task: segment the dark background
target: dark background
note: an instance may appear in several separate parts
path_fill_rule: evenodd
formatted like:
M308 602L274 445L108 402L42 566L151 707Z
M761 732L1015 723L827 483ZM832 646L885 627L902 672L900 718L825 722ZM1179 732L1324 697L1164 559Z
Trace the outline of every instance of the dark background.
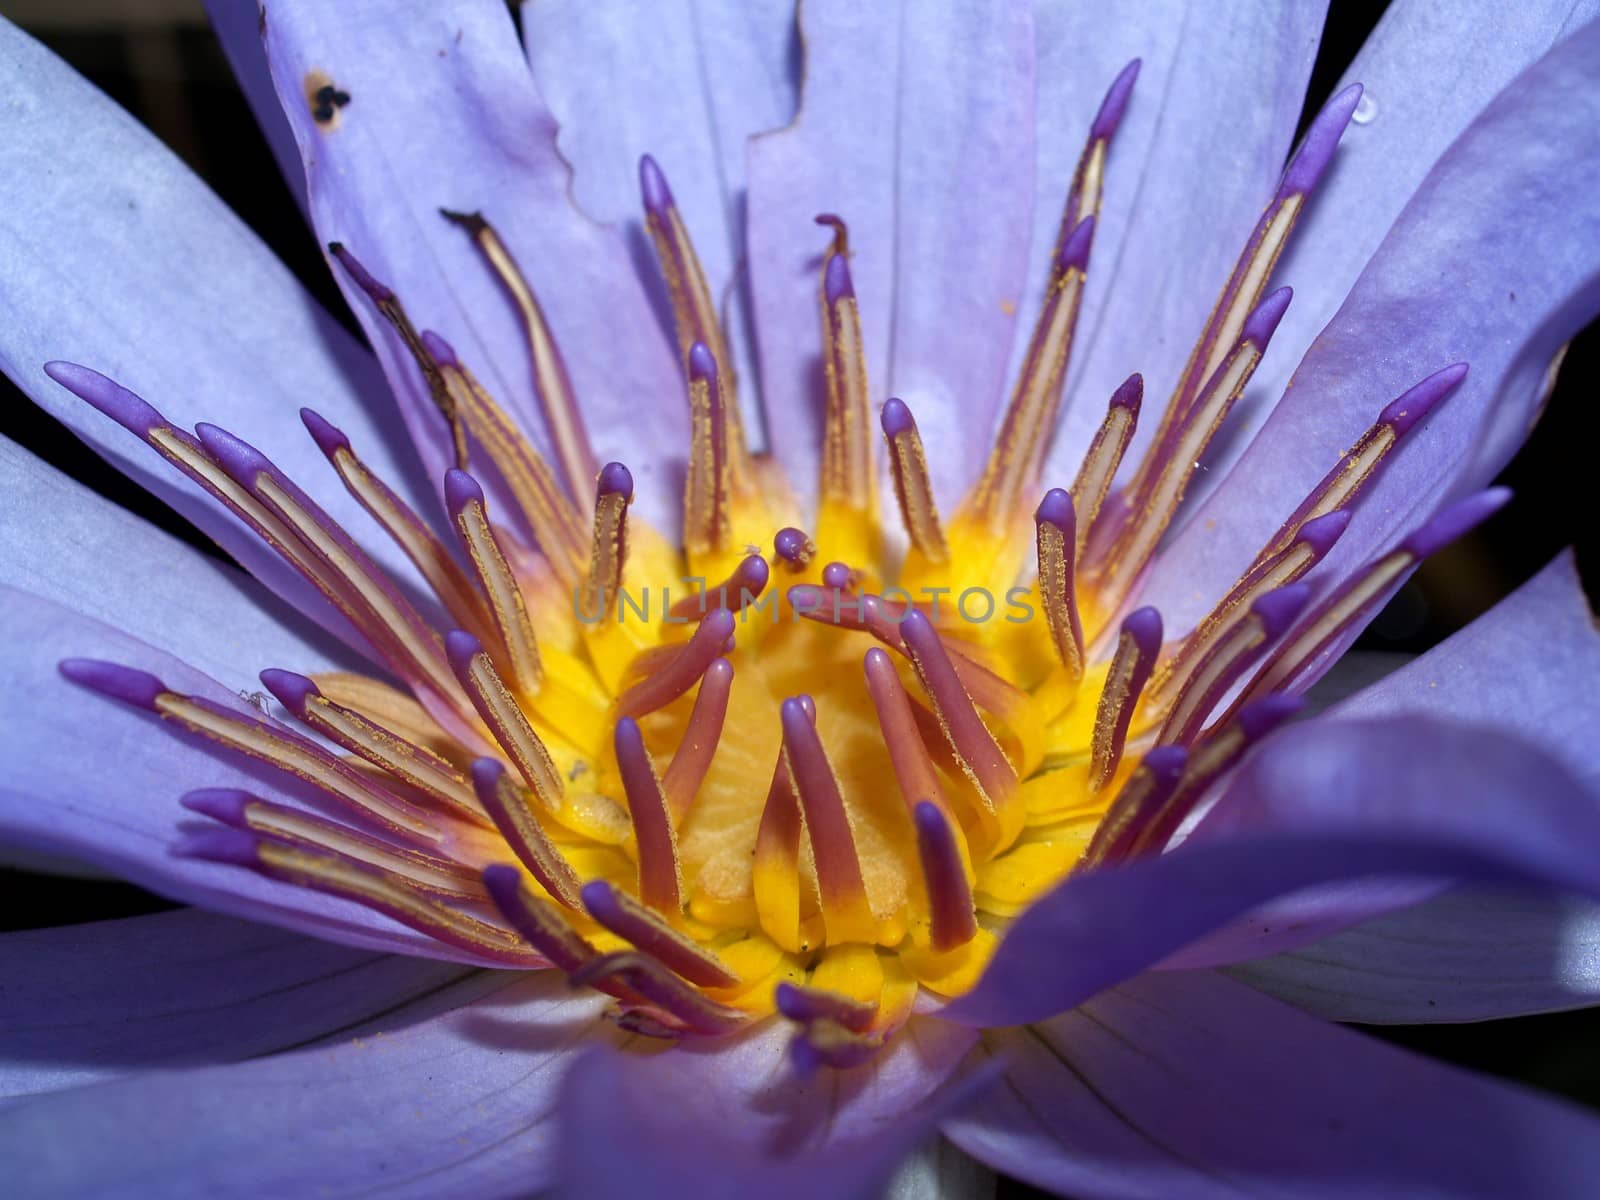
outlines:
M200 13L199 0L0 0L0 11L22 24L149 127L181 156L272 246L331 312L349 315ZM1517 491L1514 502L1474 533L1428 562L1365 633L1357 649L1420 652L1472 619L1538 570L1561 548L1576 543L1588 591L1596 596L1597 560L1593 497L1595 458L1590 416L1600 371L1599 324L1574 340L1543 421L1499 480ZM1530 1083L1600 1108L1600 1009L1483 1024L1374 1029L1377 1035L1449 1061ZM58 878L0 868L0 929L60 925L161 910L172 904L124 883ZM0 377L0 431L108 497L213 554L214 546L107 466L65 430L44 418L9 382ZM1337 81L1383 10L1384 4L1335 0L1308 93L1308 120ZM1008 1182L1002 1194L1028 1196L1033 1190Z

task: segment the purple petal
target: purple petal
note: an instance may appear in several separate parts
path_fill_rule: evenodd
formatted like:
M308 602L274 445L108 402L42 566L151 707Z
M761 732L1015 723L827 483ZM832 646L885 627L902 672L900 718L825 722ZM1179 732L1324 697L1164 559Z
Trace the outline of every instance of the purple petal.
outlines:
M916 1018L876 1057L860 1068L799 1078L788 1060L793 1026L773 1020L733 1043L683 1044L670 1053L645 1057L596 1052L575 1067L561 1101L564 1115L562 1182L568 1193L602 1200L650 1195L668 1197L838 1197L878 1195L895 1166L953 1108L971 1097L960 1087L934 1097L974 1043L973 1034L941 1022Z
M653 317L620 233L597 225L574 208L569 197L570 170L557 152L555 124L534 86L505 6L489 0L447 0L408 6L402 18L377 0L328 5L309 0L272 3L266 27L267 56L281 103L298 140L307 175L312 223L323 242L342 241L376 277L398 294L417 327L437 330L542 449L550 445L533 391L528 349L516 310L468 236L441 216L440 209L481 213L492 222L528 277L564 355L597 458L626 461L639 477L643 517L675 529L677 478L665 458L688 446L687 407L669 343ZM440 478L451 457L445 426L400 341L344 270L334 272L395 387L431 478ZM306 78L315 73L352 97L329 124L319 124L307 100Z
M303 210L307 202L305 178L293 132L277 100L264 52L260 31L262 5L260 0L205 0L205 7L214 32L294 198Z
M1593 1006L1600 1001L1600 907L1579 902L1501 891L1463 891L1441 896L1409 910L1391 914L1301 949L1230 968L1232 976L1326 1019L1374 1024L1480 1021Z
M1315 1198L1365 1196L1583 1197L1591 1194L1600 1159L1600 1130L1593 1115L1552 1099L1440 1064L1308 1016L1218 976L1199 972L1145 976L1043 1025L989 1034L991 1052L1010 1059L1003 1086L943 1126L958 1145L998 1169L1048 1189L1083 1198L1284 1196Z
M142 1070L235 1061L298 1046L329 1035L461 978L465 969L455 965L352 949L224 916L189 910L126 919L0 935L0 955L8 965L6 986L0 989L0 1096L9 1097L74 1087Z
M558 1086L577 1049L617 1037L596 996L576 994L556 974L485 973L322 1046L230 1065L155 1072L15 1103L0 1111L0 1153L14 1192L34 1198L137 1193L167 1197L364 1195L375 1196L505 1196L535 1194L551 1183Z
M1364 98L1343 138L1334 164L1275 270L1275 278L1295 285L1297 301L1277 335L1275 352L1263 361L1244 400L1229 418L1232 429L1208 455L1208 467L1191 486L1192 503L1204 498L1209 480L1221 481L1270 412L1311 341L1333 317L1397 216L1442 153L1494 96L1557 41L1600 12L1595 1L1547 0L1487 7L1469 20L1442 20L1432 0L1401 0L1391 4L1338 85L1364 84Z
M1600 306L1596 233L1600 226L1600 23L1592 23L1560 44L1497 96L1441 159L1398 219L1340 311L1296 369L1295 382L1235 469L1158 561L1142 596L1186 629L1237 574L1315 482L1373 419L1381 405L1438 366L1466 359L1472 366L1466 381L1399 448L1362 502L1348 531L1318 570L1334 581L1416 526L1445 500L1483 485L1510 456L1535 418L1553 355Z
M1175 384L1242 246L1274 190L1290 147L1320 33L1325 4L1191 3L1184 5L1037 5L1041 114L1039 168L1024 315L1028 320L1044 287L1044 263L1087 126L1105 89L1129 59L1141 58L1139 77L1107 163L1105 196L1068 385L1069 397L1044 474L1050 483L1071 480L1104 412L1105 401L1132 370L1144 373L1150 393L1147 413L1155 414ZM1158 422L1142 421L1132 453L1145 444ZM1013 371L1022 354L1021 340L1012 353Z
M722 4L702 13L693 4L629 0L621 4L533 5L522 11L523 39L535 83L559 125L558 148L572 166L575 201L591 216L628 229L646 280L659 278L642 225L636 165L642 153L652 154L669 175L677 205L694 239L712 297L722 306L748 429L760 431L759 383L744 257L746 143L750 136L789 124L797 103L799 50L793 0ZM657 312L670 329L671 316L662 295Z
M263 449L337 519L362 529L366 520L299 425L296 410L310 399L348 433L367 462L403 494L415 494L411 452L381 419L392 407L382 378L367 352L317 305L272 254L164 147L65 65L9 24L0 28L0 72L6 80L7 119L0 126L0 148L8 167L0 181L0 236L8 268L0 277L0 370L120 470L173 505L280 595L342 632L344 628L318 593L213 500L176 473L157 453L43 373L46 361L67 359L95 368L138 392L179 426L212 419ZM403 554L380 540L372 549L380 562L409 574Z
M943 1012L947 1018L983 1025L1018 1023L1065 1011L1091 995L1160 962L1178 964L1177 951L1267 902L1314 886L1373 877L1478 879L1544 886L1600 896L1600 868L1589 849L1600 836L1600 804L1569 772L1525 743L1486 728L1412 718L1373 722L1314 720L1279 731L1248 759L1186 843L1160 857L1070 877L1013 924L978 987Z
M874 397L902 396L917 414L940 499L952 505L982 459L1003 392L1004 374L1024 282L1033 197L1034 53L1028 5L995 6L967 0L929 12L907 0L887 6L825 0L801 8L805 84L800 113L794 125L750 144L749 240L769 441L803 495L814 487L822 431L817 303L820 262L829 234L812 223L816 213L835 212L850 226L851 272L859 300L867 371Z

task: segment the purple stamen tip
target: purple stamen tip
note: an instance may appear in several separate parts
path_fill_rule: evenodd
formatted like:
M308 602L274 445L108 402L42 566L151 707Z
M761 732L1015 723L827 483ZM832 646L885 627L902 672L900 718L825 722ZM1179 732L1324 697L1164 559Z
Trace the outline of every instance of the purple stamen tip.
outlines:
M774 996L777 1009L784 1016L796 1021L806 1021L815 1015L815 1007L805 993L790 983L784 982L777 985Z
M466 472L452 467L445 473L444 486L447 508L454 517L473 504L484 505L484 493L474 478Z
M891 397L883 405L880 416L882 429L886 437L893 438L915 429L915 422L909 407L899 398Z
M310 408L300 408L300 415L303 423L321 452L331 460L338 451L350 449L350 441L344 433Z
M63 676L73 682L109 697L137 707L154 710L157 697L168 691L166 685L156 676L146 671L100 660L81 658L67 658L58 663L58 669Z
M1159 651L1163 636L1163 625L1161 615L1156 608L1147 606L1136 610L1128 615L1122 623L1121 632L1133 637L1141 657L1151 658Z
M250 487L255 477L272 469L269 461L255 448L222 428L211 423L201 422L196 425L195 432L208 454L219 463L226 473L244 486Z
M1335 510L1304 522L1294 539L1309 547L1317 559L1322 558L1337 541L1348 527L1352 516L1351 510Z
M814 721L814 705L809 712L802 700L809 700L809 697L796 696L785 699L780 706L780 720L786 735L789 735L791 729L804 733L810 730Z
M482 646L478 639L468 632L461 630L453 630L445 634L445 645L448 660L453 670L459 675L465 674L470 668L472 661L482 650Z
M658 164L651 155L646 154L641 157L639 164L639 178L643 203L648 212L657 216L663 216L668 209L674 205L674 198L666 179Z
M919 834L929 838L949 835L947 820L936 804L929 801L918 801L913 810L914 826Z
M1182 745L1162 745L1152 748L1143 758L1140 765L1164 782L1173 781L1181 774L1187 764L1188 750Z
M1284 632L1303 609L1310 595L1310 586L1305 583L1293 583L1266 593L1257 599L1251 606L1251 611L1260 621L1265 635L1270 639L1276 638Z
M605 880L595 879L581 887L580 898L586 910L598 920L605 924L605 917L620 913L620 908L612 885Z
M230 828L207 828L186 835L172 846L170 853L175 857L251 867L258 865L257 849L259 844L258 838L250 833Z
M499 783L505 772L503 765L495 759L488 757L478 757L471 763L470 772L475 791L480 797L487 795L492 798L495 794Z
M811 1079L817 1075L826 1062L824 1054L804 1033L800 1033L790 1042L789 1053L791 1063L797 1076L803 1080Z
M147 436L152 429L166 424L158 411L136 394L100 373L84 366L64 361L46 362L43 369L48 376L99 411L140 437Z
M303 714L310 699L320 696L320 691L309 677L286 670L270 668L259 673L260 681L288 710L298 715Z
M481 879L496 907L508 914L519 909L519 894L523 877L522 872L513 866L505 864L492 864L483 869Z
M696 342L691 346L688 357L689 378L693 382L703 382L715 386L718 378L718 365L714 354L704 343Z
M1109 139L1113 137L1122 119L1143 61L1136 57L1124 67L1113 82L1103 100L1090 131L1091 139Z
M804 557L809 539L804 532L794 527L786 527L779 530L774 537L774 549L777 556L788 562L797 563Z
M807 694L800 694L795 698L808 720L814 724L816 719L816 711L815 704L811 696Z
M855 294L851 277L844 254L834 254L828 258L824 273L824 293L826 301L830 306L837 303L844 298L853 298Z
M1334 96L1324 107L1312 123L1299 149L1285 171L1278 193L1280 200L1296 193L1309 193L1316 185L1332 158L1339 141L1362 95L1362 85L1353 84Z
M701 628L705 629L708 637L719 640L725 639L733 635L736 623L734 615L726 609L718 609L704 617L701 623Z
M1070 494L1065 489L1055 488L1048 491L1038 506L1035 516L1037 523L1047 523L1057 528L1069 540L1075 538L1075 513Z
M214 819L228 826L238 827L244 824L246 806L258 798L246 791L235 788L207 788L190 791L179 798L179 802L183 807Z
M1466 378L1469 368L1467 363L1461 362L1446 367L1423 379L1385 407L1379 417L1379 423L1391 425L1397 435L1403 436L1429 413L1436 404L1450 395Z
M624 464L617 462L609 462L601 468L597 481L597 491L600 496L619 495L626 501L631 501L634 493L634 482L631 473Z
M372 301L379 304L391 302L395 299L395 294L390 288L378 281L350 251L342 243L334 242L328 244L328 250L340 263L360 289L367 294Z
M1292 289L1286 286L1272 292L1253 309L1245 321L1241 334L1240 341L1249 341L1261 350L1265 349L1286 311L1293 297Z
M443 336L432 330L422 330L420 337L424 349L429 356L439 367L459 368L459 359L451 344Z
M825 587L836 589L844 589L850 586L852 572L847 564L837 561L826 564L822 573L822 580Z
M1116 389L1110 401L1110 407L1121 407L1137 411L1143 401L1144 383L1141 373L1134 373Z
M1069 269L1086 270L1095 227L1095 217L1091 215L1084 218L1063 241L1055 263L1057 271L1064 271Z
M1402 547L1420 559L1428 557L1463 535L1502 508L1512 498L1510 488L1496 487L1460 499L1444 508L1402 542Z
M1237 719L1241 731L1252 742L1260 739L1305 707L1305 702L1302 697L1281 693L1275 693L1240 707Z

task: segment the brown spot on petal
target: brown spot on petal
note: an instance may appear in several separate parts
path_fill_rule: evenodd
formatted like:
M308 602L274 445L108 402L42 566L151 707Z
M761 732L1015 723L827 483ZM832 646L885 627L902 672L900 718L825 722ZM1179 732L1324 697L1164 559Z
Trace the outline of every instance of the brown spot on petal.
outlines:
M338 126L340 118L340 111L352 101L350 94L337 86L327 73L318 69L314 69L306 74L303 84L304 92L312 117L323 130L330 131Z

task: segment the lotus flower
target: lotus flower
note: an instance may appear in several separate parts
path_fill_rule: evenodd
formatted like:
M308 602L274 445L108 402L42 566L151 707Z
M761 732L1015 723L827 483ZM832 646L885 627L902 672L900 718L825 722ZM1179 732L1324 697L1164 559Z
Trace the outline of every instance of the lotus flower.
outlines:
M1075 1196L1589 1194L1600 1144L1592 1119L1550 1099L1424 1061L1323 1020L1468 1020L1585 1004L1596 993L1593 956L1557 953L1593 914L1553 895L1600 897L1593 689L1600 646L1567 557L1434 651L1314 718L1299 700L1421 559L1506 501L1486 485L1531 426L1562 344L1600 305L1600 24L1540 1L1457 17L1399 2L1290 154L1320 20L1316 5L1054 6L529 4L518 33L497 1L215 3L215 23L372 352L331 319L220 203L117 109L15 29L4 30L3 367L44 409L221 544L244 572L184 547L8 445L4 458L5 838L115 872L196 909L8 938L1 1154L19 1194L302 1195L873 1195L935 1131L990 1167Z

